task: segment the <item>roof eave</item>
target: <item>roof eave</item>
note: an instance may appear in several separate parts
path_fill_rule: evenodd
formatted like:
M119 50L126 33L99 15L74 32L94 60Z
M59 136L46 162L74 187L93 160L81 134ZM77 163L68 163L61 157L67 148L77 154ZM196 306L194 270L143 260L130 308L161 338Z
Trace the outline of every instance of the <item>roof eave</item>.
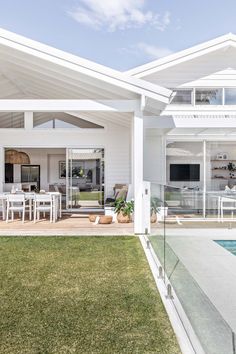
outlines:
M126 74L133 76L140 79L152 74L153 72L157 72L166 69L167 67L174 66L197 57L214 51L228 46L236 47L236 35L230 33L223 36L218 37L212 40L205 42L184 50L178 52L167 56L163 58L155 60L151 62L135 68L130 70L126 71Z
M43 44L0 28L0 44L20 51L25 53L54 63L63 66L70 64L71 70L84 73L91 77L102 80L107 83L113 85L141 96L144 95L153 99L157 99L166 104L169 101L172 91L154 84L148 84L143 80L131 77L127 74L123 73L82 58Z

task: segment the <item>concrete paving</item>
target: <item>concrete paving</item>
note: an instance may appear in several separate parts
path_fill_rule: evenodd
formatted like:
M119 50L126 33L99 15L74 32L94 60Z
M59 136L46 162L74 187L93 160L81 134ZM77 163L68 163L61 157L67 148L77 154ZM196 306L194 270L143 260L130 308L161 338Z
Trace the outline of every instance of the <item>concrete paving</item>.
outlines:
M183 264L187 269L216 308L235 333L236 333L236 256L232 254L221 246L217 244L214 240L236 240L236 229L223 229L211 228L205 229L168 228L166 231L166 239L168 243Z

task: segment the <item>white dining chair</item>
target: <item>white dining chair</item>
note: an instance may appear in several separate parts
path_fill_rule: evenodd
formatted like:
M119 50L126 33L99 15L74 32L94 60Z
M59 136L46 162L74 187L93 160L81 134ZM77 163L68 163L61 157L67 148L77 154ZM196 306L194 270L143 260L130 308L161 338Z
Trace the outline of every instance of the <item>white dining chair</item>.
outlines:
M220 200L220 219L222 223L224 220L224 211L230 211L231 213L231 215L232 219L234 215L234 211L236 211L236 199L224 197L221 197Z
M8 224L9 218L9 213L11 213L11 219L13 222L14 218L14 213L17 212L21 215L22 215L22 221L24 224L25 218L25 195L23 194L11 194L7 195L7 210L6 221Z
M0 198L0 211L2 214L2 220L6 220L6 200L4 198Z
M33 192L26 192L25 195L26 204L25 206L25 210L26 214L28 211L29 217L30 222L32 220L33 204L34 199L35 195L35 193Z
M53 220L53 199L51 195L49 194L35 194L34 201L34 223L36 223L36 220L40 221L40 213L44 213L44 217L47 211L50 215L50 222L54 221Z

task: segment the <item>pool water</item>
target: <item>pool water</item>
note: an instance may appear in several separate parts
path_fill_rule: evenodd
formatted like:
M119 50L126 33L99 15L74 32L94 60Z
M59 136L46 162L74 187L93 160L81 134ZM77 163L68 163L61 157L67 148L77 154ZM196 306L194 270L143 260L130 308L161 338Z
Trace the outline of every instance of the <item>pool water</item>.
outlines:
M234 255L236 255L236 240L222 240L216 241L215 239L215 242L230 252Z

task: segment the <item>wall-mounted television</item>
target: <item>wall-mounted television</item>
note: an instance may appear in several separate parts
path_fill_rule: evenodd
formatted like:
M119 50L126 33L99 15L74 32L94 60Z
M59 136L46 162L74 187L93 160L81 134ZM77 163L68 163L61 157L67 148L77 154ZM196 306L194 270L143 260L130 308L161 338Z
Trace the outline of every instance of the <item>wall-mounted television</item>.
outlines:
M200 164L170 164L170 181L183 181L187 182L194 181L200 181Z

